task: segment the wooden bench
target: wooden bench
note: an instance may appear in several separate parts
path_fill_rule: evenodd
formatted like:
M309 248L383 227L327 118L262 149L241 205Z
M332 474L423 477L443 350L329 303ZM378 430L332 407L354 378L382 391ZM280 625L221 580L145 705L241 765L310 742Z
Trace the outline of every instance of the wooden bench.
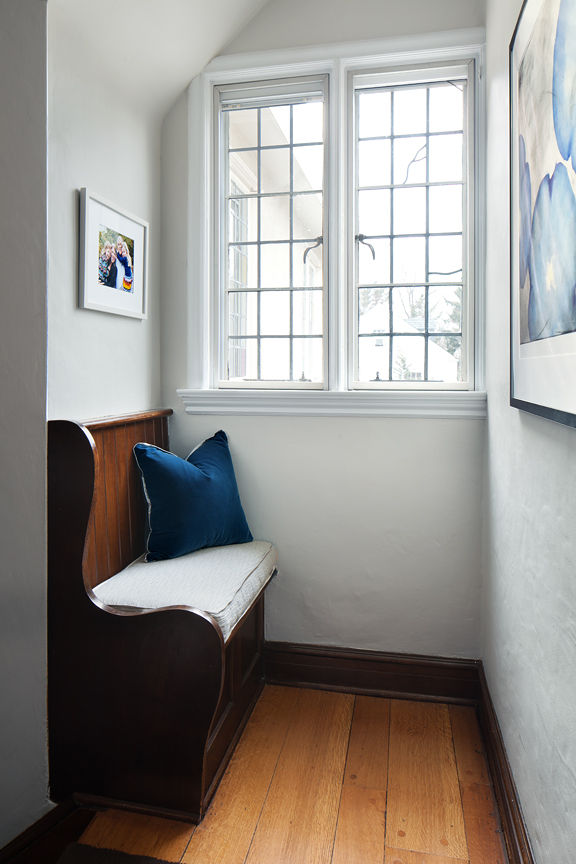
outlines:
M48 677L50 797L57 802L73 796L79 801L119 806L195 821L200 821L263 685L262 651L264 602L262 590L240 617L226 641L211 614L187 607L142 610L110 607L98 602L93 589L128 565L144 552L146 524L145 502L132 448L140 440L168 449L168 411L153 411L81 424L69 421L50 421L48 431L48 639Z

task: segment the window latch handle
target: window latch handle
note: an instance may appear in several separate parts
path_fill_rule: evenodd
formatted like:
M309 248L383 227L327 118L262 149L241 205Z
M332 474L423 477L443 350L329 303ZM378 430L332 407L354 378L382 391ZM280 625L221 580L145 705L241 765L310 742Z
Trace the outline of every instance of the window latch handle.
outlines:
M365 234L358 234L355 236L355 240L366 245L370 250L374 261L376 257L374 246L365 240Z
M305 263L309 252L313 249L319 247L323 242L323 238L324 237L320 236L315 238L314 243L310 246L306 248L303 254L303 262Z

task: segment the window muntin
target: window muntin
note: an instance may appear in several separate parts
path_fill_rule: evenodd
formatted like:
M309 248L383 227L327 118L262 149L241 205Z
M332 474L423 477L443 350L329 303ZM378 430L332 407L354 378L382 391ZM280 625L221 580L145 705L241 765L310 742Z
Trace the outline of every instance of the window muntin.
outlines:
M242 92L219 91L218 107L220 200L221 300L221 385L226 386L286 386L323 387L325 358L324 248L326 81L305 79L293 93L280 94L278 85L245 85Z
M360 388L457 389L470 386L471 321L469 297L469 196L468 88L467 71L438 80L438 71L426 81L426 70L420 70L418 82L363 84L363 75L354 79L354 266L352 387Z

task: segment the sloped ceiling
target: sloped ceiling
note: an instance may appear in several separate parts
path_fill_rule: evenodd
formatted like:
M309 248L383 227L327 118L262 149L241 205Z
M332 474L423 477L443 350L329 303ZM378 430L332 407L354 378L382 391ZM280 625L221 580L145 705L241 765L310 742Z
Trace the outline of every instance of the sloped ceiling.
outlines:
M96 77L110 90L110 97L138 110L149 111L154 114L164 113L189 82L244 26L265 5L268 0L96 0L48 0L48 51L65 52L69 72L80 79L85 76Z

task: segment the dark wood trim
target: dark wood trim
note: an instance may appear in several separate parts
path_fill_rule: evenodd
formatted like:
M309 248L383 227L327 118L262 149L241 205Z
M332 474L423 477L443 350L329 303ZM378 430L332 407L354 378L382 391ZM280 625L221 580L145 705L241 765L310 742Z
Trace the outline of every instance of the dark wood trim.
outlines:
M480 661L383 652L267 641L264 647L265 675L267 683L305 687L312 687L353 693L436 701L476 704L480 698L479 673Z
M200 821L200 817L197 813L192 816L189 811L175 810L153 805L148 805L102 795L94 795L87 793L74 793L73 799L78 808L88 808L93 811L102 810L116 810L174 821L180 821L189 824L196 824Z
M485 742L487 756L493 784L494 792L498 806L509 864L534 864L534 859L514 780L497 717L490 694L483 666L481 665L479 671L481 695L478 711L480 723Z
M83 421L83 424L90 429L97 429L101 430L116 427L120 424L124 425L128 425L146 421L153 419L158 419L171 416L173 413L173 409L154 409L147 411L106 417Z
M79 809L74 801L68 799L52 809L0 850L0 864L11 862L15 864L35 864L40 861L44 864L51 864L56 861L68 843L77 840L94 815L94 810Z

